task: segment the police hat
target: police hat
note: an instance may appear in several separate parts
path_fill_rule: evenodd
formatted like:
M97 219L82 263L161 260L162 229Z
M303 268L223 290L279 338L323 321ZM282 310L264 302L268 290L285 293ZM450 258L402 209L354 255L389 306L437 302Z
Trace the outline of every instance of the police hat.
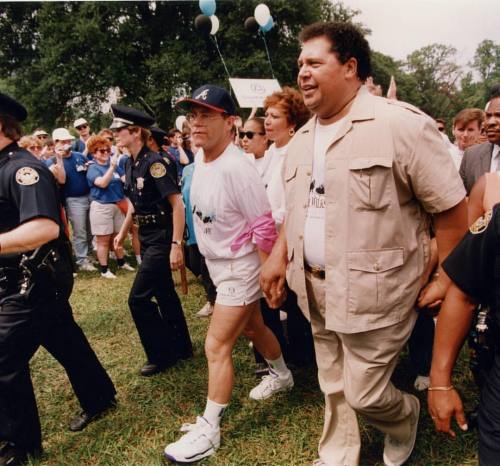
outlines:
M139 126L145 128L149 128L154 123L155 119L147 113L127 106L113 104L111 107L114 118L110 126L110 129L118 129L130 126Z
M166 143L165 138L167 137L168 133L160 128L156 126L151 126L149 129L151 133L152 138L153 138L159 147L160 147Z
M221 113L225 113L229 115L237 115L236 106L228 91L220 87L212 85L204 85L194 91L191 98L186 98L179 100L176 104L177 107L185 111L190 111L193 105L197 105L211 109Z
M25 121L28 115L26 108L21 104L9 96L5 94L0 92L0 113L10 116L16 120L20 122Z

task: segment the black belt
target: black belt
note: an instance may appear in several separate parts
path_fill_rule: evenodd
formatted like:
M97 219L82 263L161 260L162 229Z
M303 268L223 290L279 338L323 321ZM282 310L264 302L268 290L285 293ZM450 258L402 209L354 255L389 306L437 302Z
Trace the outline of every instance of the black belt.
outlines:
M134 223L139 226L154 225L166 226L166 217L164 213L158 214L137 214L133 214Z
M315 266L310 266L309 264L305 263L304 265L304 269L310 273L315 277L324 280L325 278L325 271L323 268Z

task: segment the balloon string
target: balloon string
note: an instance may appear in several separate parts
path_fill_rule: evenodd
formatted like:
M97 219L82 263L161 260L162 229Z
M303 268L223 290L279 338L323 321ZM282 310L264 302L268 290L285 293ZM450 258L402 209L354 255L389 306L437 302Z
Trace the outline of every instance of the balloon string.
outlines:
M211 37L219 54L221 60L224 67L226 73L228 77L229 80L230 76L230 75L224 59L220 50L219 47L217 39L215 35L211 35Z
M267 54L268 60L273 78L275 79L274 71L273 68L269 52L266 39L265 38L265 34L261 31L259 29L259 34L260 34L263 40L265 47L266 52Z

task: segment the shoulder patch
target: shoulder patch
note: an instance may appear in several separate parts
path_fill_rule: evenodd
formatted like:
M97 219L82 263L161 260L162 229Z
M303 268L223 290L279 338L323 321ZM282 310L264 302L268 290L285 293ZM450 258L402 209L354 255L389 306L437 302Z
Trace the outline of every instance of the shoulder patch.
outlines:
M469 229L472 234L479 234L485 231L492 218L492 210L488 210L484 215L480 217L471 225Z
M39 181L39 175L36 169L26 166L17 170L15 177L18 184L27 186L35 184Z
M150 167L149 171L153 178L160 178L166 175L166 169L164 165L160 162L154 162Z

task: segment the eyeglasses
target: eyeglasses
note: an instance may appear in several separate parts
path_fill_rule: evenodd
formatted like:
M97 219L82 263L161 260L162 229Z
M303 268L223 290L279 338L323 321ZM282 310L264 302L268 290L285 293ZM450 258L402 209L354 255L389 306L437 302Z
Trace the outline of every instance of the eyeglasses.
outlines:
M78 126L75 128L78 130L80 130L88 128L88 125L86 124Z
M185 116L188 123L192 123L193 121L197 119L204 125L207 121L216 119L220 116L224 115L225 114L217 113L213 114L209 113L201 112L199 113L187 113Z
M110 153L113 151L109 148L98 148L100 149L96 149L95 152L106 153Z
M37 146L33 145L35 146L30 146L29 145L28 150L33 151L40 151L42 150L42 146Z
M261 132L245 131L239 131L238 134L239 134L239 138L242 139L246 136L249 140L253 139L254 135L256 134L261 135L265 135L265 132Z

